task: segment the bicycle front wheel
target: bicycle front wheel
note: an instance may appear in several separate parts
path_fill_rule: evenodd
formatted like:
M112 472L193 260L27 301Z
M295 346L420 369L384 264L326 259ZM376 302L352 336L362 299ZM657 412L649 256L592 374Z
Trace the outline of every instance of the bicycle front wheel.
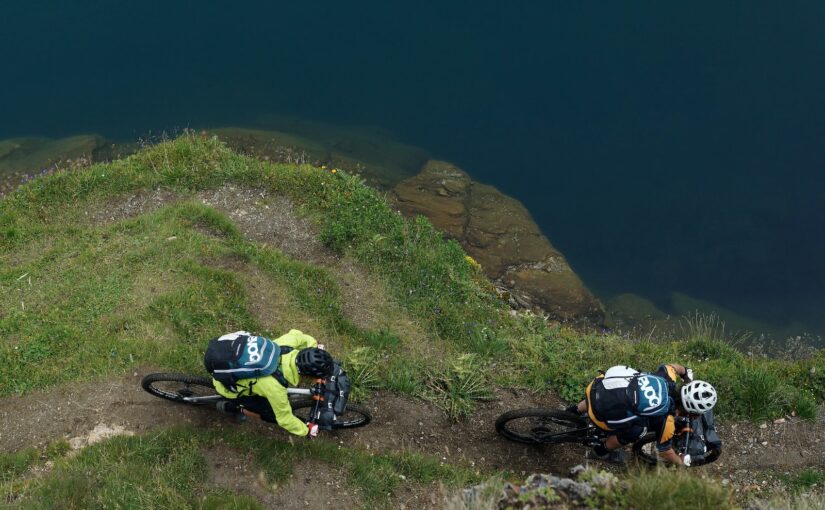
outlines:
M633 445L633 451L637 458L642 462L649 465L656 465L658 462L658 453L656 447L656 433L648 433L636 442Z
M649 465L655 465L659 462L658 451L656 447L656 442L657 438L655 433L648 433L633 445L633 451L637 458L642 462ZM711 447L704 455L698 456L692 456L691 463L691 467L698 466L714 462L719 458L722 450L718 447Z
M176 402L187 403L195 405L212 405L223 397L219 395L213 387L211 379L179 373L153 373L145 376L141 381L141 385L144 390L155 396Z
M330 427L334 430L361 427L367 425L371 420L371 415L367 409L361 406L348 403L345 411L342 415L337 415L336 420ZM313 408L316 402L311 399L299 399L291 403L294 415L305 422L310 421Z
M583 441L587 433L587 423L581 416L563 411L534 408L528 409L513 410L503 414L497 419L495 424L497 432L507 439L517 442L529 444L577 442Z

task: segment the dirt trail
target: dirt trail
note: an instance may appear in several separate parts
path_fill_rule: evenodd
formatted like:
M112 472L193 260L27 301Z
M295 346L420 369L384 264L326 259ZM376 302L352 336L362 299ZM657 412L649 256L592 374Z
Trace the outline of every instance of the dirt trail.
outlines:
M366 404L373 414L373 423L362 429L324 433L321 439L380 453L410 451L441 458L444 462L476 468L484 472L503 469L518 478L533 472L564 474L574 465L585 463L585 448L578 446L532 447L509 442L496 435L492 425L498 415L510 409L535 406L559 407L559 402L550 395L534 395L498 389L494 401L483 403L469 419L456 424L429 403L399 395L376 392ZM290 436L273 425L255 421L239 423L210 409L200 409L164 401L145 393L139 386L140 377L151 370L141 370L133 375L101 383L72 384L49 391L0 399L0 447L4 451L15 451L31 445L44 445L57 439L87 438L97 426L139 434L158 428L182 424L235 431L240 434L253 433L281 441L290 440ZM698 468L732 486L740 496L773 494L783 486L782 476L810 467L823 468L825 455L825 425L821 418L816 424L793 419L778 423L752 424L748 423L722 424L719 431L725 445L723 456L717 463ZM340 509L360 508L358 490L346 484L346 472L310 460L295 467L293 476L281 486L268 486L262 473L243 454L218 446L203 453L210 468L210 483L254 498L269 506L290 509L323 506L333 500ZM441 508L442 495L437 483L426 486L402 483L393 494L391 506L395 508ZM603 464L596 464L599 468L617 469Z
M373 413L373 423L366 428L326 433L323 439L380 452L413 451L440 458L445 462L474 466L481 470L506 470L516 475L537 472L563 474L571 467L584 461L585 448L577 446L534 447L512 443L499 437L492 426L496 417L507 410L523 407L545 406L559 408L561 403L550 394L536 395L518 391L497 390L493 401L480 404L476 412L466 420L456 423L432 404L406 396L377 392L365 404ZM260 422L237 423L211 409L202 409L171 403L152 396L142 390L139 383L142 376L154 370L144 369L122 378L99 382L66 385L49 391L0 398L0 450L15 451L33 445L44 445L51 441L85 436L97 425L120 426L136 435L161 427L185 424L201 427L234 429L239 433L259 433L277 440L288 440L289 436L277 427ZM719 428L724 442L724 455L717 463L702 468L726 478L741 476L778 473L825 465L825 425L821 418L814 424L793 417L780 423L751 424L747 423L721 424Z
M557 472L582 461L581 453L568 448L555 449L553 455L541 448L531 448L506 441L498 437L493 426L496 417L504 411L518 407L546 405L558 407L558 403L550 397L539 397L507 391L497 391L497 400L481 404L477 412L467 420L457 423L447 418L442 411L429 403L404 396L376 392L366 404L373 414L373 424L362 429L327 433L324 440L341 441L348 446L359 446L371 451L382 452L409 450L440 457L446 462L463 464L485 470L508 470L517 474L538 471ZM102 424L138 434L157 428L185 424L201 427L234 428L240 433L256 432L281 441L290 437L276 426L254 421L239 423L212 410L180 405L151 396L140 388L140 378L153 370L142 370L126 377L95 383L72 384L52 390L0 399L0 420L4 424L0 433L0 450L15 451L32 445L41 446L55 440L86 436L95 426Z
M558 402L550 396L539 397L508 391L497 391L495 400L481 405L476 413L467 420L456 424L430 403L408 397L376 392L366 404L373 414L373 424L361 429L324 433L319 440L336 442L348 447L359 447L378 453L409 451L439 457L446 463L455 463L485 471L504 470L520 475L535 472L563 472L583 460L581 447L533 448L508 442L496 436L493 425L498 414L516 407L546 405L558 407ZM139 386L142 376L155 370L145 369L127 376L102 382L75 384L25 395L0 398L0 450L15 451L30 446L42 446L56 440L89 437L95 428L120 430L124 433L142 434L155 429L183 424L199 427L233 430L240 434L253 433L281 441L291 440L290 436L276 426L253 420L239 423L208 408L198 408L172 403L149 395ZM359 508L357 490L345 485L346 474L330 467L306 466L314 475L311 483L301 479L308 472L296 466L292 480L280 487L268 487L250 460L226 447L219 446L203 453L210 467L210 482L283 508L306 508L305 501L311 504L333 499L339 508ZM393 496L393 506L400 508L439 508L441 499L438 483L428 487L402 483ZM301 496L309 485L314 494ZM320 482L316 477L320 472L326 477ZM296 446L306 439L294 439Z

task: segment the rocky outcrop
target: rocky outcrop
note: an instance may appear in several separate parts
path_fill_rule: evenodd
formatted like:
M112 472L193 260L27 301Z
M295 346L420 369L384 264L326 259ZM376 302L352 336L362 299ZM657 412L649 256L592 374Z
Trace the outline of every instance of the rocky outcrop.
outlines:
M500 192L494 187L474 182L459 168L447 162L432 160L426 163L419 174L400 183L393 190L394 203L401 212L407 215L423 215L448 236L459 241L470 256L480 263L487 276L511 293L512 298L523 306L541 309L560 319L586 320L601 323L605 320L603 307L573 271L562 254L545 237L524 206L518 201Z
M609 472L587 469L580 465L571 469L571 479L547 474L532 474L520 485L492 480L465 490L460 494L448 499L445 503L445 508L467 510L520 509L557 509L562 510L624 507L621 503L621 494L626 489L617 477Z

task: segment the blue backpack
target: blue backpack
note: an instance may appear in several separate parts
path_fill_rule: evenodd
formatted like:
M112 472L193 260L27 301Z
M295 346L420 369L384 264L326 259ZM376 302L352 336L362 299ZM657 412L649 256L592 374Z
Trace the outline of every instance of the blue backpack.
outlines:
M291 347L281 346L267 338L253 335L248 332L240 331L212 339L209 343L204 358L204 364L206 369L212 376L231 392L238 393L237 382L242 379L255 378L272 375L286 388L288 384L280 370L280 356L291 351Z
M611 368L592 383L590 394L590 400L593 411L597 418L611 428L619 428L633 422L653 417L662 416L669 412L671 404L668 384L664 379L658 376L646 373L642 373L625 366L616 366Z
M636 415L648 417L665 415L669 411L670 405L670 400L667 382L661 377L650 374L640 373L633 377L629 384L627 393Z

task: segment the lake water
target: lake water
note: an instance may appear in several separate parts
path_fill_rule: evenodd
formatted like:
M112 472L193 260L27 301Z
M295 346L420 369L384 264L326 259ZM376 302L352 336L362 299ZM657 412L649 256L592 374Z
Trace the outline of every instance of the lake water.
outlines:
M260 125L268 115L288 115L341 125L371 125L387 130L397 139L424 148L524 202L542 228L588 285L604 299L627 291L647 296L667 311L672 293L679 292L769 324L780 333L825 333L825 204L825 1L801 1L790 4L761 0L725 2L569 2L537 1L345 2L315 1L281 2L151 1L120 3L98 0L74 1L6 2L1 17L0 139L27 135L66 136L88 131L131 141L152 130L229 125Z

